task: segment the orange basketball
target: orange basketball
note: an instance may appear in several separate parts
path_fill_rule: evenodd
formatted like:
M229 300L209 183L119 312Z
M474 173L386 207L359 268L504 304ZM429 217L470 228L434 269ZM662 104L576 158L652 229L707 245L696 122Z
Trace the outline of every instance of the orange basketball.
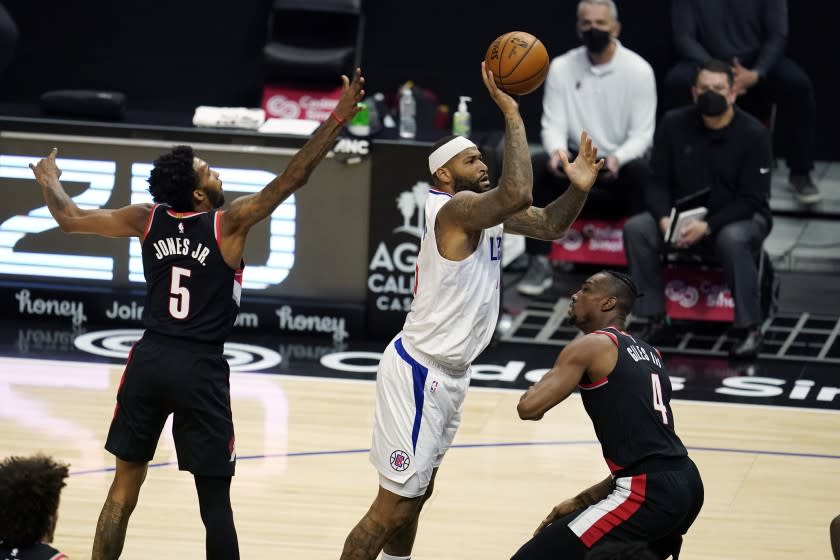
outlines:
M543 83L548 72L550 60L547 52L541 41L529 33L521 31L513 31L504 34L495 39L488 48L485 57L486 66L493 72L494 80L499 88L512 95L524 95L534 91Z

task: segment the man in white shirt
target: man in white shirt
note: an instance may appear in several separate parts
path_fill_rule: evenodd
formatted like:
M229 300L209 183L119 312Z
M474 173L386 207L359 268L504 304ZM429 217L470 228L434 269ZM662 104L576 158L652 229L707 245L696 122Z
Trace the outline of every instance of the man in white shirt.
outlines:
M618 40L621 27L613 0L580 0L577 9L577 31L583 45L555 58L551 63L544 90L542 123L542 141L545 153L534 156L534 202L539 206L551 201L569 184L559 164L561 152L570 158L578 149L577 140L583 130L587 130L607 159L581 215L592 218L612 218L632 215L643 209L643 192L649 176L646 155L652 145L657 100L655 78L651 66L641 57L623 46ZM521 294L539 296L552 285L553 272L548 259L550 242L527 238L526 247L530 262L528 271L517 287Z

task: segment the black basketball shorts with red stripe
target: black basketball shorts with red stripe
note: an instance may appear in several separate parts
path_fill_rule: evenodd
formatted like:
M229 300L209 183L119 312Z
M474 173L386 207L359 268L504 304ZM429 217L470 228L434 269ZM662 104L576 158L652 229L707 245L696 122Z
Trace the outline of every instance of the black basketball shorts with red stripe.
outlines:
M148 462L152 460L162 430L169 414L173 414L172 430L179 468L200 476L224 477L233 476L235 469L235 442L230 399L229 366L223 355L223 345L176 339L147 331L131 351L117 394L117 403L105 446L107 450L122 460L134 462Z
M591 506L581 508L555 521L522 546L512 560L544 560L562 558L566 560L584 559L589 551L605 543L624 542L646 542L659 557L665 558L672 554L678 555L682 538L696 518L703 504L704 490L699 472L691 459L685 458L667 461L679 468L644 472L624 476L620 473L614 480L612 490L606 498Z

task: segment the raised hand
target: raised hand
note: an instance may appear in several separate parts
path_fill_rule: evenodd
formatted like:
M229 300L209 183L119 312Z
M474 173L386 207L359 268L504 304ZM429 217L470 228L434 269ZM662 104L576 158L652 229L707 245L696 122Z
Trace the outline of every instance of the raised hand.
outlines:
M573 187L583 192L588 192L591 188L598 176L599 172L605 164L604 158L598 159L598 148L594 146L591 139L586 131L582 131L580 139L580 148L578 154L573 163L569 163L566 153L560 153L560 160L563 167L563 171L570 181Z
M54 147L46 158L42 158L36 165L30 163L29 166L34 173L36 182L43 187L48 187L52 183L60 178L62 172L56 163L56 157L59 150Z
M357 104L364 99L365 92L363 88L365 80L359 67L354 70L352 81L345 75L341 75L342 85L342 94L340 99L333 112L343 122L348 122L362 109Z
M482 61L481 66L482 74L482 78L487 89L491 97L503 112L511 110L518 110L518 104L516 100L497 86L491 70L487 68L486 63Z

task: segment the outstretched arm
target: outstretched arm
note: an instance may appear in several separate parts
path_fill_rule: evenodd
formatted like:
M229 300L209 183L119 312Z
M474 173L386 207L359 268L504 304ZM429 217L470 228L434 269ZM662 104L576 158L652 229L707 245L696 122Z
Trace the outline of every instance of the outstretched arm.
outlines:
M539 420L549 410L567 398L576 388L586 373L593 384L606 377L614 369L617 358L617 350L612 340L603 334L591 333L574 340L563 349L558 356L553 367L536 383L529 388L521 397L517 407L520 418L524 420Z
M529 388L521 397L517 406L519 417L524 420L540 420L546 412L567 398L574 390L580 382L589 362L591 350L586 336L574 340L561 351L557 358L553 367L536 383Z
M480 194L469 191L459 193L443 206L438 215L438 221L442 224L453 224L467 232L477 231L500 224L509 216L531 205L532 196L533 174L524 124L516 101L510 96L496 86L492 73L482 61L482 77L489 94L504 114L505 122L505 143L502 173L497 188Z
M135 204L116 209L80 209L63 188L59 180L62 173L56 162L58 148L53 148L48 156L40 160L36 165L30 164L37 183L41 186L44 197L49 210L63 232L76 233L92 233L110 237L141 237L144 233L152 204Z
M290 195L305 185L314 170L331 148L344 123L349 120L360 110L356 104L364 98L364 80L360 69L356 68L352 81L345 76L341 77L343 85L341 98L332 114L293 157L284 171L276 177L258 193L240 197L233 201L221 219L222 235L223 239L240 237L243 243L248 230L259 221L267 217Z
M604 164L604 160L597 157L598 148L593 145L588 133L584 131L581 135L579 153L572 164L563 152L560 156L564 172L571 182L571 186L559 197L544 208L530 207L508 218L504 223L506 231L540 239L551 240L562 237L577 217L585 202L589 192Z
M590 506L604 499L611 492L613 478L611 475L600 482L583 491L573 498L566 500L555 506L545 519L543 520L534 533L535 536L546 527L558 519L581 508Z

